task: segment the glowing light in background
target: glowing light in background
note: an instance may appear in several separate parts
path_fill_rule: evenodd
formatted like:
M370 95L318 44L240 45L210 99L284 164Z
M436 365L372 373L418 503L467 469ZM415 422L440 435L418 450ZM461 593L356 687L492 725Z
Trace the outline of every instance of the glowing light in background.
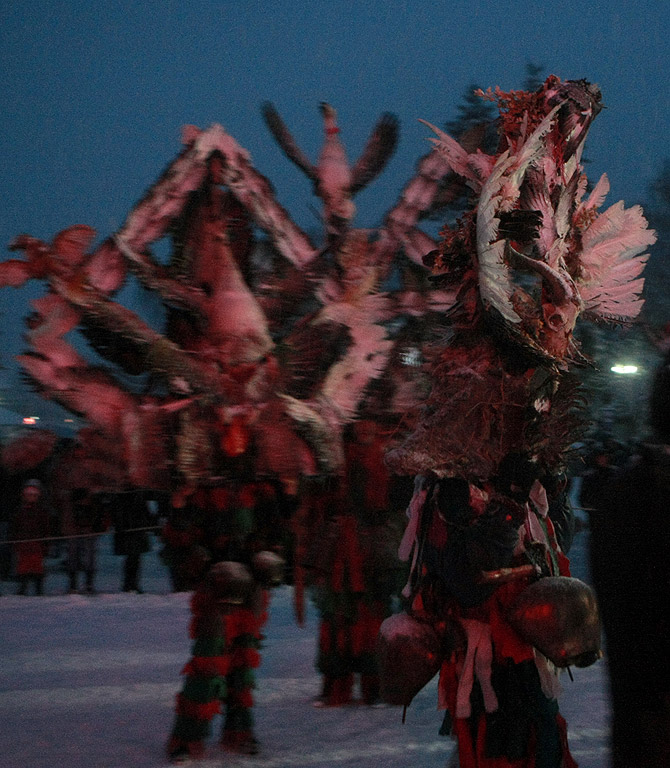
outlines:
M422 359L421 351L417 348L412 347L400 353L400 358L403 365L416 367L421 365Z
M638 366L629 364L616 364L611 367L611 371L617 374L621 374L628 375L635 374L639 371Z

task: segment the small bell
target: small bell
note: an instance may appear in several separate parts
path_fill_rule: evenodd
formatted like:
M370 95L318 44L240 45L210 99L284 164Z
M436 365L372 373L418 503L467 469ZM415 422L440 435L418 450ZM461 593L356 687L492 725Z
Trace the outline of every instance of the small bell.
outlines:
M601 627L596 597L592 588L577 578L559 576L542 578L526 587L518 596L508 615L509 622L522 638L540 651L556 666L562 668L570 666L588 667L601 657Z
M263 550L253 555L251 563L252 570L254 577L262 586L267 588L279 586L284 581L285 562L284 558L271 551Z
M254 581L250 570L244 564L234 561L221 561L212 566L207 576L207 583L215 599L220 603L227 605L240 605L247 601L251 594L254 586Z

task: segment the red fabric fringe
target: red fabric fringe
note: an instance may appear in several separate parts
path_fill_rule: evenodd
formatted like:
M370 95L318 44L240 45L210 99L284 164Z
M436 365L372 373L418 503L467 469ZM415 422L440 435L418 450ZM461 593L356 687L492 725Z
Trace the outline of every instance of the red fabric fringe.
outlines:
M532 738L528 750L528 756L521 760L510 760L504 757L488 758L484 754L486 739L486 718L482 716L479 721L476 741L473 745L470 732L470 725L468 719L454 719L454 732L457 738L459 754L459 768L535 768L535 746Z
M239 690L229 689L228 695L229 699L234 701L238 705L245 708L250 709L253 707L253 698L252 691L248 689Z
M204 657L193 657L185 666L182 671L182 674L187 675L220 676L224 676L228 674L231 668L231 660L229 655L224 656Z
M257 650L249 648L240 648L234 650L232 659L231 668L249 668L254 669L260 666L261 657Z
M509 607L526 585L525 581L502 584L486 604L489 610L489 620L495 652L495 656L498 661L508 658L512 659L517 664L534 658L534 652L532 646L520 637L507 621L506 616Z
M218 487L211 489L210 494L211 500L213 505L217 510L222 511L226 509L229 504L230 494L228 489L224 487Z
M209 721L217 714L221 711L220 701L217 699L211 702L201 703L192 701L184 697L180 692L177 696L177 702L176 711L178 715L189 717L196 719Z
M263 610L258 616L253 610L246 608L240 608L224 615L225 635L228 642L231 642L235 639L243 635L250 635L254 637L259 637L261 628L267 619L267 611Z
M358 608L358 619L352 628L351 637L353 654L357 656L363 653L376 653L379 631L382 623L384 619L382 605L371 606L364 603L359 603Z
M238 501L240 507L246 508L250 508L255 505L256 495L256 490L253 484L245 484L239 493Z

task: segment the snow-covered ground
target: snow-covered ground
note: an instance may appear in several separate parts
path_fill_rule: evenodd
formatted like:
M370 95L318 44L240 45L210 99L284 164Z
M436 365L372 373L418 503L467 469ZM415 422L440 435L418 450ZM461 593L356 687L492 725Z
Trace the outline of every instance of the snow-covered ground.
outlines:
M158 557L157 545L142 558L142 594L119 594L122 560L112 554L110 535L100 539L98 596L66 595L67 580L56 559L50 560L45 597L14 597L15 583L4 583L0 606L0 764L6 768L154 768L167 765L164 748L172 723L174 698L181 685L180 670L189 657L190 645L187 634L189 594L170 594L168 576ZM293 617L291 587L282 587L274 592L256 695L257 732L262 748L259 756L243 757L222 752L213 737L201 765L256 768L327 767L444 768L454 748L450 739L437 735L442 717L436 709L436 681L423 690L408 709L406 723L401 722L402 709L355 706L339 709L315 709L310 703L319 691L319 679L314 669L316 614L309 610L305 627L297 627ZM565 676L561 709L568 722L572 752L581 768L604 768L607 764L608 711L605 664L601 662L585 670L574 670L574 683ZM574 575L584 577L585 534L579 535L571 552ZM214 721L213 736L220 725Z

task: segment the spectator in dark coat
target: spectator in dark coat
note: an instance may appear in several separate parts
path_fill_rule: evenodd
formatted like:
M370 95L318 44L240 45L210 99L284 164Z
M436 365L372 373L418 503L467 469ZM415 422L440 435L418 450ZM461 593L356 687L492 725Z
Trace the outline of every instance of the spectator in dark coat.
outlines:
M606 654L609 672L612 710L612 768L657 768L670 765L670 527L668 523L668 505L670 497L670 355L657 373L650 403L651 425L655 434L655 441L646 445L634 464L613 475L597 497L590 515L591 539L591 571L600 606L606 641Z
M605 444L597 444L588 458L588 467L583 476L579 492L579 502L582 508L589 513L600 506L602 501L602 495L609 486L611 480L617 469L612 453Z
M153 525L148 506L146 494L140 490L117 494L114 499L112 513L115 532L114 541L115 554L124 556L123 577L122 588L124 592L142 592L140 586L141 564L141 556L150 550L150 541L147 529Z
M0 492L2 501L0 504L0 581L9 581L12 573L12 546L9 542L9 534L10 514L12 507L11 499L12 497L12 486L9 473L0 465Z
M34 479L26 481L22 489L19 505L10 523L10 537L14 542L15 568L19 583L18 594L25 595L31 582L33 582L37 596L43 594L44 564L49 533L49 514L43 502L43 491L41 481Z
M67 551L66 566L69 577L69 592L76 592L78 588L78 574L83 571L85 579L85 591L90 594L94 593L94 583L97 561L98 534L104 530L102 508L95 497L88 489L80 488L74 488L70 495L70 502L63 521L63 532L70 537L67 541Z

